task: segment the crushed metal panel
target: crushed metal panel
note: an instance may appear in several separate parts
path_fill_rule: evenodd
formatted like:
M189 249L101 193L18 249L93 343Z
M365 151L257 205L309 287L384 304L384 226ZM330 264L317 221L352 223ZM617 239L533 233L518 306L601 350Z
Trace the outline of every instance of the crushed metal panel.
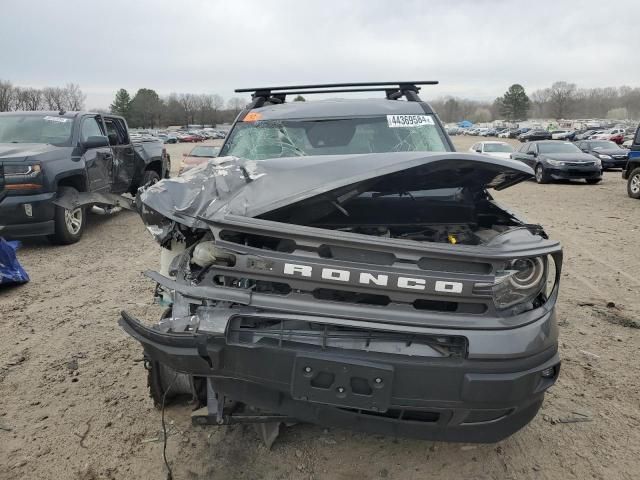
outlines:
M449 186L473 186L479 188L499 188L517 183L531 177L534 172L525 164L513 160L492 158L485 156L452 152L442 153L416 152L396 152L375 154L308 156L269 159L265 161L248 161L232 157L218 158L190 170L181 176L156 183L142 192L141 200L146 207L188 227L206 228L205 221L227 214L254 217L303 200L324 195L344 195L364 187L363 182L388 179L408 185L415 180L415 169L421 169L425 183L416 186L422 188L445 188ZM461 177L450 173L464 167L474 174Z
M127 198L120 195L111 193L69 191L66 193L56 198L53 203L68 210L72 210L78 207L90 205L105 205L124 208L128 210L135 210L132 199Z

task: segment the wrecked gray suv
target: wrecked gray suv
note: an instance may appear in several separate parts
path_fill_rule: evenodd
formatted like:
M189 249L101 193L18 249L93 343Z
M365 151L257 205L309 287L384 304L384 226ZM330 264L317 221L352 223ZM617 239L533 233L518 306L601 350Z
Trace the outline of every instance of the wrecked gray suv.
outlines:
M555 310L562 259L560 243L548 239L541 226L529 224L497 204L487 190L507 188L533 176L532 170L521 162L456 152L429 106L418 99L415 83L385 87L387 99L284 103L284 95L258 89L249 108L240 114L218 158L177 177L150 186L140 195L141 214L149 230L173 260L161 272L145 272L157 285L157 298L170 304L163 318L152 326L123 311L120 325L143 345L152 396L159 404L180 393L191 394L203 407L192 415L194 424L257 423L267 443L273 441L281 423L300 421L385 434L449 441L496 442L519 430L538 413L545 391L556 382L560 367ZM287 93L309 92L309 88L282 88Z

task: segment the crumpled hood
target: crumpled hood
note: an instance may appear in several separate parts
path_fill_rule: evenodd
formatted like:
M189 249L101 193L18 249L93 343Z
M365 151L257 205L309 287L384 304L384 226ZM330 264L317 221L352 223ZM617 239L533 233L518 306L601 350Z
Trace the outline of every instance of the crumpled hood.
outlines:
M2 143L0 146L0 160L24 160L28 158L60 149L61 148L50 144L31 144L9 143Z
M522 162L481 155L452 152L442 153L418 152L395 152L389 153L292 157L255 161L244 160L233 157L219 157L195 168L176 178L162 180L143 191L140 198L144 206L168 218L191 227L206 228L205 221L229 214L253 217L320 195L338 197L363 187L363 182L368 182L366 187L378 191L394 192L436 188L464 187L476 190L492 188L502 189L520 182L533 176L533 171Z

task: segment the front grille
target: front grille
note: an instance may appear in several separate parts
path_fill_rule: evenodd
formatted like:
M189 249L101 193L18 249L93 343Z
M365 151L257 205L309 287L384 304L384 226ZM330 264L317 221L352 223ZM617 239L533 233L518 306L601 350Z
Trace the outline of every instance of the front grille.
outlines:
M430 357L461 358L467 357L468 341L466 337L449 335L426 335L391 332L366 328L345 327L316 322L245 316L233 318L227 331L227 341L232 344L247 344L257 346L284 348L292 348L298 346L317 347L323 350L332 349L341 349L404 355Z
M590 167L595 165L595 162L566 162L565 164L566 166L575 167Z

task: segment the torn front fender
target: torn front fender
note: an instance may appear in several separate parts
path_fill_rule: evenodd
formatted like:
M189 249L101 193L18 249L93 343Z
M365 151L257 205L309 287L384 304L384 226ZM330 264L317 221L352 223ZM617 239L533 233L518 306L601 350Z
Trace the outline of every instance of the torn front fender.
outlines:
M91 205L101 205L125 208L128 210L135 210L133 200L113 193L68 191L54 199L53 203L67 210L72 210L79 207Z

